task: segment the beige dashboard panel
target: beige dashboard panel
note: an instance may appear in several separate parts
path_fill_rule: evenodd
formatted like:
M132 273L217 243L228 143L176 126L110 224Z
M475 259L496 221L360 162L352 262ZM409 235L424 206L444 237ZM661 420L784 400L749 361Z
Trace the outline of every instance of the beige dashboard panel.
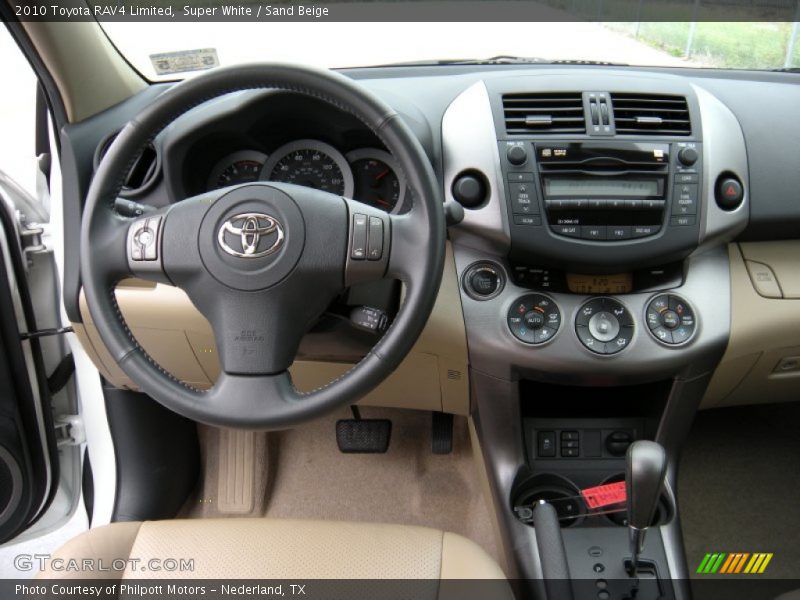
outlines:
M469 413L468 364L466 338L455 265L451 249L448 244L444 277L432 314L416 345L397 370L380 386L362 400L360 404L441 411L465 415ZM165 369L179 379L201 389L209 387L218 375L220 370L214 338L209 324L182 291L171 286L150 284L135 280L126 280L116 288L117 301L129 327L143 348ZM81 312L85 324L76 326L76 333L104 376L116 386L135 389L134 384L118 367L102 343L81 294ZM310 390L330 381L351 367L350 363L297 360L290 371L299 390Z
M720 406L789 401L796 401L800 396L800 280L796 277L800 270L800 241L780 241L729 245L731 280L731 334L729 344L721 363L715 372L701 407L708 408ZM767 298L757 292L746 267L745 258L750 261L768 265L774 273L783 291L784 298Z

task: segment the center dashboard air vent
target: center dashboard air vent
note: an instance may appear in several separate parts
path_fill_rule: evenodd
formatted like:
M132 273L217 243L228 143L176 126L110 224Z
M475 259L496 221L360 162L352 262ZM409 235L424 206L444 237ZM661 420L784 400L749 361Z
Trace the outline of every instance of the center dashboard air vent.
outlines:
M525 93L503 94L502 99L506 132L511 135L520 134L555 134L586 133L586 127L582 95L580 92L558 92L554 93Z
M611 93L617 135L650 135L654 134L678 136L687 136L691 134L691 126L688 105L685 97L672 95L629 93Z

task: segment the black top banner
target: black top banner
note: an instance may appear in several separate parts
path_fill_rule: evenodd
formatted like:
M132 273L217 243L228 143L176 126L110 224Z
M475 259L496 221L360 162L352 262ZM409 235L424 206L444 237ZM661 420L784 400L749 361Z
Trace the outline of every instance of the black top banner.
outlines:
M800 20L800 0L542 0L538 1L474 0L449 1L427 0L363 1L319 1L313 2L254 0L165 1L161 0L11 0L12 12L7 18L17 21L67 22L72 21L169 22L470 22L554 22L576 21L617 22L647 21L740 22L745 21L794 22Z

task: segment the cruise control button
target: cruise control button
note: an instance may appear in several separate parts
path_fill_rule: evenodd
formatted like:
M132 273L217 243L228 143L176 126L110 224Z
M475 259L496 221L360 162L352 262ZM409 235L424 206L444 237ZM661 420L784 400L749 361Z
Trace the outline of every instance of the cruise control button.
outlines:
M366 256L368 220L366 215L362 214L353 214L353 224L352 243L350 257L355 260L363 260Z
M369 260L378 260L382 258L383 252L384 233L383 232L383 223L381 219L377 217L369 217L368 249L367 256Z

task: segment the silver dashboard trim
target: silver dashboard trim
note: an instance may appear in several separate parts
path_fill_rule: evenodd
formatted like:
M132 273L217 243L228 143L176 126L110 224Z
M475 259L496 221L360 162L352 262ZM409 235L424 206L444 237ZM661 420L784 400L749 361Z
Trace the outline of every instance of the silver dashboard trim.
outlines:
M692 84L692 88L696 94L700 108L703 137L703 213L701 218L700 239L701 250L720 243L731 240L745 228L749 219L749 186L747 152L743 133L738 120L728 107L702 87ZM715 199L715 186L717 178L723 172L733 172L741 181L745 192L742 204L734 211L725 211L718 206Z
M504 255L510 248L510 233L505 205L505 192L492 110L488 91L484 82L479 81L469 87L452 102L444 114L442 122L443 159L444 171L444 192L446 200L455 202L452 192L452 186L459 173L466 170L476 170L484 174L489 184L487 201L477 209L465 209L465 217L460 224L450 229L453 242Z

